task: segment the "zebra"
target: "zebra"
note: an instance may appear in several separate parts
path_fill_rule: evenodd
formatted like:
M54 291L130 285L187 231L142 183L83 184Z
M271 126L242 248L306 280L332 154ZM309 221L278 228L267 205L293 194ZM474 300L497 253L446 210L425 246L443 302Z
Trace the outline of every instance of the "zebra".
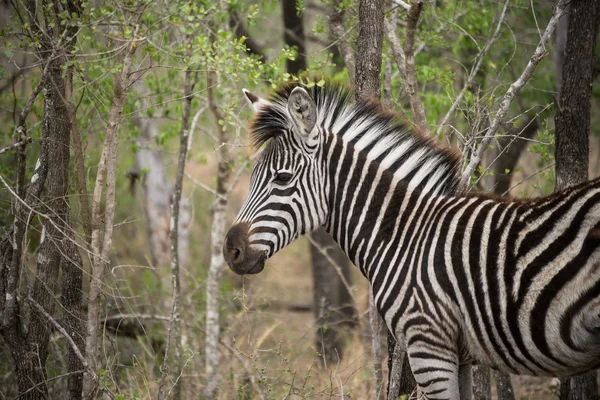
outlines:
M480 194L458 194L461 158L454 150L441 147L374 101L355 99L351 88L328 82L322 87L295 83L282 85L268 100L243 90L255 113L249 128L250 141L257 147L266 145L252 172L248 196L224 240L223 255L231 270L240 275L261 273L267 259L305 233L323 226L371 283L376 307L399 345L405 351L421 397L429 399L472 399L471 365L482 364L508 373L544 376L569 376L600 368L600 178L545 197L519 200Z

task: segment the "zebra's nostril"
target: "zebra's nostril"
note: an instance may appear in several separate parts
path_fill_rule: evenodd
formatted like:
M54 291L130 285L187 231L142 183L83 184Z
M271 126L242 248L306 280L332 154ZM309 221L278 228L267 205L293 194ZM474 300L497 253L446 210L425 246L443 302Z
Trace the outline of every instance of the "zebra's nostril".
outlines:
M243 252L238 248L234 248L232 249L231 250L231 260L236 264L238 264L242 262L243 260Z

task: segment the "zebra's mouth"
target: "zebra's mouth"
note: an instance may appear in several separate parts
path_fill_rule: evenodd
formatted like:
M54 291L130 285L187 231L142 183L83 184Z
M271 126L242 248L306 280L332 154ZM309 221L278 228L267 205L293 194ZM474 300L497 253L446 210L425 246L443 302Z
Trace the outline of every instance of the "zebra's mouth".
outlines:
M263 256L260 257L262 258L259 258L253 267L246 272L246 274L257 274L261 272L264 268L265 261L265 257Z
M225 260L232 271L238 275L255 274L261 272L264 268L264 264L267 257L267 252L253 249L248 243L248 225L244 223L240 223L231 227L226 236L223 246L223 253Z

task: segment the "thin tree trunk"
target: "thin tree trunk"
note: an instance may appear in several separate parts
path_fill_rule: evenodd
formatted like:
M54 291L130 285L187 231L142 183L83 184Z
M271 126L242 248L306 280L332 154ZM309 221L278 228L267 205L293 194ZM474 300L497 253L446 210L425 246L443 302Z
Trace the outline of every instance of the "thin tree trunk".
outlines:
M509 374L499 372L494 370L492 373L495 381L496 381L496 385L497 393L498 400L514 400L515 398L514 391Z
M591 92L594 75L595 47L600 17L600 5L597 0L573 0L570 4L569 17L565 50L560 96L555 123L556 146L555 150L556 168L556 190L560 190L584 181L588 179ZM561 380L560 400L591 400L598 399L597 372L585 375Z
M45 398L47 389L44 378L45 372L42 365L35 356L35 349L26 336L21 319L21 310L23 306L19 301L20 276L22 265L23 240L26 227L29 210L27 206L37 203L45 184L48 170L47 158L48 147L43 140L39 157L32 179L32 183L25 192L26 146L18 146L16 157L16 188L14 193L19 199L14 202L15 218L11 234L1 242L0 253L0 312L1 332L13 358L19 393L29 393L30 398ZM22 142L27 137L27 131L25 123L26 118L35 100L45 85L50 64L46 63L40 82L30 95L25 106L19 115L16 132ZM33 389L32 382L37 382L36 386ZM4 185L8 188L7 183L3 180Z
M373 98L380 99L381 95L381 78L382 56L384 13L384 0L361 0L359 4L359 22L358 51L356 61L355 83L358 97L365 99ZM372 349L374 360L374 369L376 393L377 398L383 397L382 367L379 334L379 315L371 298L369 302L370 323L372 338ZM369 296L372 297L372 291Z
M491 369L486 366L479 365L472 368L473 380L473 400L487 400L491 399Z
M600 6L596 0L574 0L570 4L568 29L562 76L562 85L555 123L556 127L556 191L588 179L590 113L591 105L590 101L594 72L595 48L598 26L600 19Z
M207 301L206 318L206 343L205 347L206 357L206 386L203 394L205 399L213 399L216 394L219 378L218 371L219 361L218 354L219 332L219 300L220 296L219 283L224 262L223 251L223 240L225 235L226 221L226 209L228 202L228 194L227 190L231 178L229 163L231 158L227 145L222 145L228 142L228 133L216 122L223 119L222 114L215 102L213 91L214 82L213 73L209 72L207 76L207 88L209 107L215 118L215 124L218 135L219 146L217 150L218 164L216 187L217 198L213 210L213 217L211 229L211 257L207 280L207 286L206 297Z
M66 240L63 258L61 263L62 277L61 304L64 309L63 318L63 326L79 350L83 352L85 348L85 314L82 306L83 296L83 263L77 246L71 237ZM70 373L68 380L68 398L72 400L81 399L83 384L83 374L84 366L82 361L73 348L69 345L68 350L68 365L67 372Z
M105 138L105 142L97 172L92 205L92 265L91 278L88 299L88 308L86 340L86 360L92 370L99 371L101 364L99 348L100 312L100 297L102 293L101 287L104 275L109 263L115 214L116 155L118 136L126 93L130 83L129 75L134 55L139 44L136 30L124 57L122 71L115 74L113 89L113 102L110 113ZM84 397L94 397L97 386L96 378L88 374L84 374ZM106 174L105 211L102 219L100 207ZM104 231L100 230L104 224Z

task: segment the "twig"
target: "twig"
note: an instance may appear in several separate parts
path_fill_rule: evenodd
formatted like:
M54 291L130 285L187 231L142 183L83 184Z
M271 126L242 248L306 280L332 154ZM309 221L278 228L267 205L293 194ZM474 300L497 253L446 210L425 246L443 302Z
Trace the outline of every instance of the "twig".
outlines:
M558 21L565 11L566 0L559 0L556 5L554 13L548 24L536 49L524 71L516 81L510 85L498 110L486 134L479 147L471 157L461 177L461 189L466 190L471 176L481 161L485 151L498 130L501 122L504 118L508 110L508 108L512 100L530 78L540 61L547 55L546 46L550 39Z
M226 343L219 339L219 343L236 357L241 364L245 371L249 375L250 382L258 394L261 400L267 399L266 398L260 389L260 385L257 385L255 381L255 376L251 372L244 360L237 351L230 346Z
M345 287L347 291L350 295L353 303L352 306L355 309L357 309L357 302L353 294L353 291L351 286L345 277L343 273L342 269L339 265L329 254L326 248L322 246L308 233L307 237L310 243L318 250L322 253L327 260L335 269Z
M26 137L26 138L20 141L6 147L2 149L0 149L0 155L4 153L12 150L21 146L22 146L26 145L32 142L32 138L30 137Z

